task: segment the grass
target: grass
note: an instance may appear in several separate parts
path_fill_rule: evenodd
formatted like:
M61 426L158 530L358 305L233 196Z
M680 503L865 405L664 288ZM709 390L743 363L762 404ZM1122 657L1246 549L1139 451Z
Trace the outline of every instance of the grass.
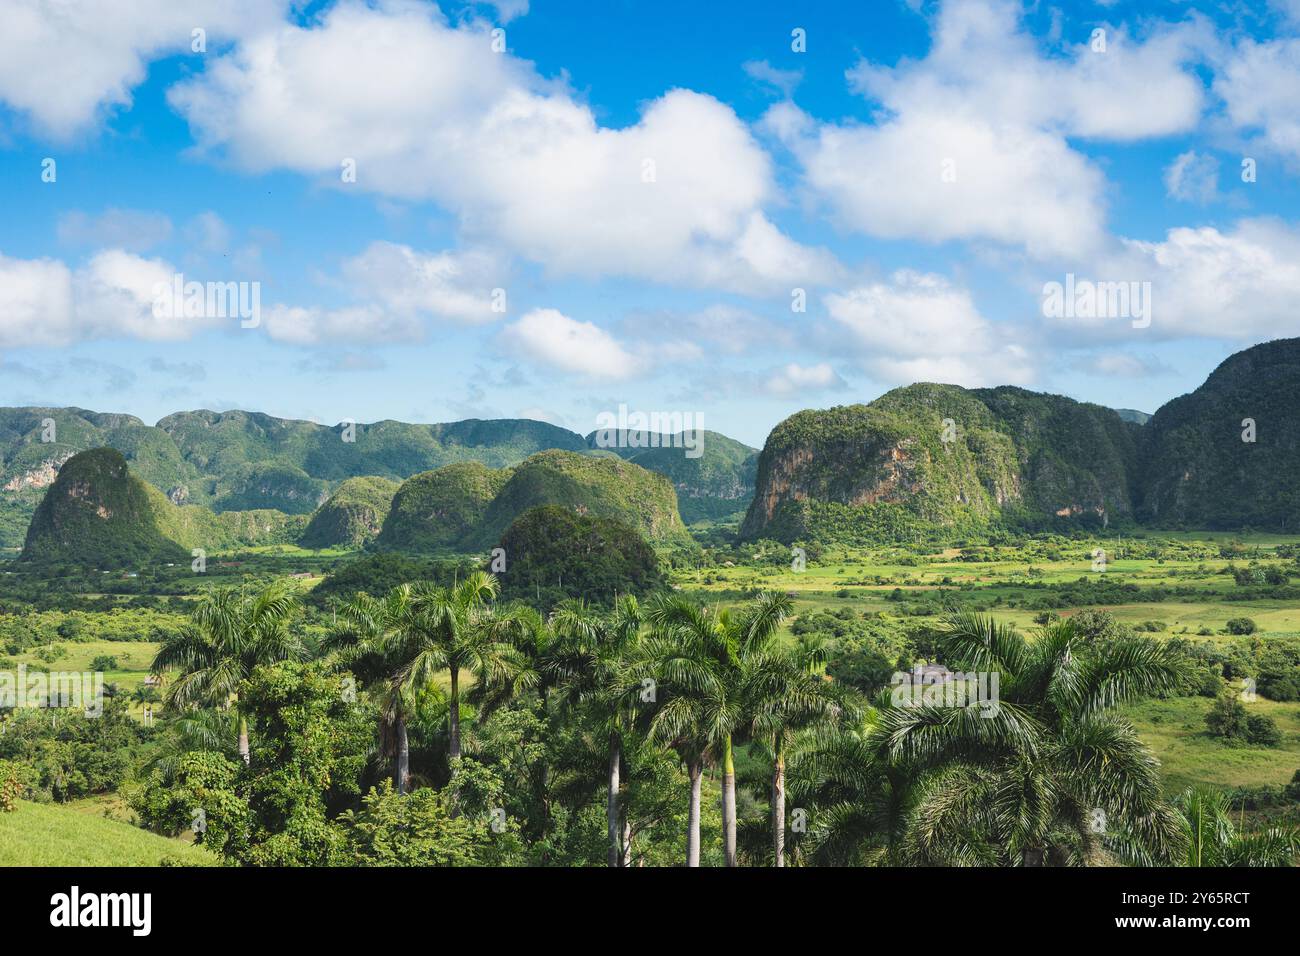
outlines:
M746 589L777 590L791 595L796 615L823 610L881 611L894 616L904 615L902 604L923 601L941 586L959 603L990 607L989 614L1030 634L1038 611L1019 605L1051 593L1029 585L1071 584L1092 573L1091 549L1102 546L1110 557L1104 573L1113 580L1145 587L1195 587L1195 598L1087 606L1111 612L1119 622L1132 626L1153 620L1165 624L1165 630L1150 635L1156 639L1182 637L1195 641L1239 641L1222 633L1229 618L1248 617L1256 622L1261 641L1300 634L1300 603L1269 599L1229 600L1237 589L1231 576L1221 572L1231 564L1241 568L1253 560L1292 567L1300 579L1300 567L1273 552L1277 547L1300 545L1300 536L1256 533L1160 532L1146 535L1136 544L1114 538L1072 541L1058 547L1059 557L1052 560L1028 547L1020 559L1012 549L1001 549L993 560L962 562L956 549L918 556L900 548L847 549L835 547L800 572L784 565L742 563L729 567L677 571L673 579L684 591L703 601L733 600ZM1145 701L1125 711L1162 763L1168 792L1175 793L1196 782L1224 788L1286 784L1300 766L1300 704L1281 704L1261 699L1250 706L1274 717L1285 736L1281 748L1227 747L1206 734L1204 718L1211 702L1203 697ZM1176 542L1162 557L1131 557L1132 552L1153 542ZM1219 546L1231 542L1244 546L1247 552L1230 561L1218 553ZM1069 606L1056 611L1066 617L1083 608ZM887 599L896 588L903 593L903 603ZM938 624L938 616L913 619Z
M136 641L99 641L77 642L66 641L55 644L66 652L51 663L44 662L31 650L11 657L15 667L19 663L26 664L29 669L38 667L46 671L89 672L93 661L97 656L106 655L116 658L118 668L104 672L104 683L116 685L120 693L128 695L136 689L148 675L150 667L160 645L156 642ZM132 711L138 713L141 705L133 704Z
M1160 760L1167 793L1175 794L1190 786L1203 785L1225 788L1287 784L1300 766L1300 703L1277 703L1260 697L1246 705L1251 713L1263 713L1274 719L1283 735L1281 747L1273 748L1228 745L1209 735L1206 729L1205 717L1213 703L1209 698L1189 697L1160 700L1148 700L1130 706L1123 711Z
M129 866L152 867L166 862L203 866L217 865L217 859L203 848L154 834L129 824L66 806L19 801L14 813L0 813L0 866Z

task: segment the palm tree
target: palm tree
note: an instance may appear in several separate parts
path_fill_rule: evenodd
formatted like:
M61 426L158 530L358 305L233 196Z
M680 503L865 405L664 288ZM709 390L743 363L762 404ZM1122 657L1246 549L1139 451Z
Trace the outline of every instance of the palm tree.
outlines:
M412 586L414 626L392 634L394 656L405 662L394 678L406 692L430 687L444 670L449 674L450 686L448 693L449 729L448 755L453 761L461 756L460 699L462 674L471 674L481 686L518 688L535 685L537 676L524 653L515 644L533 636L534 622L528 609L495 610L491 602L498 592L495 576L479 570L450 587L435 587L421 584Z
M851 724L862 718L856 694L823 676L824 656L820 648L805 648L797 651L760 651L745 659L744 690L751 737L765 747L772 761L770 808L774 866L785 866L786 754L797 732L833 725L840 718Z
M658 599L646 615L654 632L647 649L652 668L669 696L652 719L651 734L676 748L685 757L691 781L691 801L688 828L688 866L698 866L700 776L706 756L717 752L722 764L722 802L726 866L736 866L736 809L733 734L744 727L746 662L767 650L781 622L791 610L791 601L783 595L763 593L741 611L706 609L677 596Z
M336 608L336 624L326 643L340 665L350 667L365 679L369 677L377 689L384 730L382 735L385 753L392 753L394 760L394 786L398 794L408 793L410 780L410 758L408 720L413 704L413 694L402 678L411 661L402 655L416 645L409 637L423 624L410 583L394 587L383 600L361 593Z
M1130 638L1088 645L1069 619L1049 623L1029 642L1012 628L970 611L952 614L937 642L942 659L957 670L998 675L999 691L996 707L897 704L885 698L869 737L878 766L907 773L891 782L901 785L906 817L905 834L893 834L889 850L898 862L954 864L987 863L1030 865L1089 862L1107 845L1139 848L1153 860L1169 860L1178 854L1184 839L1173 810L1162 800L1158 763L1127 721L1111 712L1115 706L1142 696L1181 687L1186 667L1174 649L1153 641Z
M1256 833L1240 834L1232 823L1229 802L1223 793L1202 788L1193 788L1183 792L1175 803L1186 840L1186 855L1178 862L1189 867L1295 867L1300 849L1300 831L1292 827L1271 827ZM1139 865L1150 865L1152 861L1140 853L1123 854L1127 861Z
M641 626L641 612L635 597L626 596L618 600L611 614L601 613L580 600L566 600L551 614L550 625L555 638L543 655L542 668L561 690L561 703L566 711L580 707L592 712L604 730L608 742L607 765L607 793L608 867L626 867L631 851L624 838L625 825L620 804L621 766L624 760L623 737L634 720L637 694L642 685L632 660Z
M228 707L233 703L239 715L239 755L247 765L250 759L246 716L238 708L238 686L260 665L305 657L304 647L291 626L299 606L294 587L282 580L259 590L227 587L209 590L199 601L186 628L165 638L152 664L152 673L160 676L171 669L180 672L166 689L166 706L182 710L203 706Z

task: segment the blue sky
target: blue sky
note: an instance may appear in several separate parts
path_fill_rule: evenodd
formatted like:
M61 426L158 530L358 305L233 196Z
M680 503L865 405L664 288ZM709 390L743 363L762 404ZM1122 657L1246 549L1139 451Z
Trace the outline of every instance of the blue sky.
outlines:
M709 426L759 446L774 423L798 409L871 400L890 388L925 379L974 386L1017 384L1144 411L1195 387L1224 356L1251 343L1296 334L1300 281L1300 0L1273 3L934 3L567 3L515 0L492 4L144 0L128 3L0 1L0 404L73 405L155 419L178 409L239 407L325 422L535 416L587 433L602 410L693 411ZM229 316L158 313L158 284L180 273L186 281L256 283L261 301L256 328ZM1149 290L1150 314L1045 315L1044 286L1066 278Z

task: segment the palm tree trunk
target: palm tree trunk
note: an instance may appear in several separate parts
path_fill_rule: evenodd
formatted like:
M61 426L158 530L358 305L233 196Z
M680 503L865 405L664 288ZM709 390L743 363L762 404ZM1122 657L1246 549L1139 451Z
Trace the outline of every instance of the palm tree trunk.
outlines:
M618 868L622 863L621 833L619 805L620 771L620 744L618 735L612 733L609 738L608 767L607 825L609 843L607 863L610 868Z
M737 833L735 783L735 772L731 737L729 733L724 739L723 760L723 769L722 808L724 827L724 847L726 867L736 867L736 843Z
M247 766L251 762L247 720L245 715L241 712L239 716L239 727L238 750L240 757Z
M774 866L784 868L785 816L785 764L782 746L779 737L776 743L772 787L771 803L774 855Z
M407 793L410 773L410 761L409 740L407 726L403 715L399 713L395 718L396 758L394 776L394 786L399 795Z
M620 863L621 867L628 868L632 865L632 827L630 821L626 816L625 808L622 824L622 855Z
M702 760L697 757L687 765L690 781L690 801L688 817L687 852L687 867L700 867L700 817L702 770Z
M453 759L461 757L460 722L458 680L458 669L453 667L450 671L450 696L449 701L450 735L449 757Z

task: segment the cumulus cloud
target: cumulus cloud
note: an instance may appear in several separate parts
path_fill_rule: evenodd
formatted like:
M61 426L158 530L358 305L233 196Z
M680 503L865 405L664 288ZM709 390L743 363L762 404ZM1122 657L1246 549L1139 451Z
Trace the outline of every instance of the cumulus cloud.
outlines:
M804 167L808 187L848 229L886 238L918 238L929 241L989 239L1042 256L1085 253L1101 247L1104 234L1104 176L1092 162L1071 147L1068 137L1126 141L1189 130L1196 124L1204 103L1201 81L1183 65L1197 55L1202 41L1198 26L1164 27L1140 42L1121 30L1109 30L1105 52L1095 52L1087 42L1068 47L1060 57L1041 54L1037 40L1021 28L1019 5L1005 0L973 0L945 3L934 23L931 51L921 60L905 60L890 68L863 62L848 72L851 87L880 106L873 123L817 124L785 103L772 108L764 126L787 143Z
M351 284L353 293L373 300L393 312L409 316L425 314L472 324L488 322L500 317L502 313L493 311L493 290L504 286L505 271L497 256L482 250L428 253L417 251L406 245L377 241L357 256L345 262L342 273Z
M131 104L131 90L144 79L147 63L159 55L190 51L194 27L205 28L209 45L255 31L279 21L287 4L274 0L134 0L130 3L107 3L102 0L9 0L4 9L4 29L0 31L0 100L29 117L39 131L62 140L92 125L108 108Z
M523 360L558 371L577 375L592 380L624 380L638 373L644 364L610 333L590 322L575 320L554 309L534 309L506 328L502 334L502 341L506 348Z
M424 325L416 315L394 313L372 304L333 308L275 304L262 310L262 325L267 335L278 341L300 346L337 345L348 343L383 344L418 341L424 337Z
M825 296L827 313L847 334L846 344L859 352L864 368L876 377L891 383L932 381L971 386L1026 382L1033 378L1033 368L1025 346L1005 339L1002 332L982 316L968 293L941 276L901 270L885 281L875 282Z
M824 362L809 366L804 366L797 363L790 363L765 373L763 377L762 388L767 394L779 397L785 397L829 390L837 390L847 388L847 384L829 363Z
M1161 338L1196 336L1230 340L1291 335L1297 332L1295 303L1300 300L1300 229L1274 218L1243 219L1230 229L1181 227L1168 230L1162 242L1125 240L1120 251L1104 260L1098 267L1099 279L1151 283L1151 323L1149 329L1132 329L1129 320L1076 320L1066 324L1125 335L1148 334Z
M1243 39L1219 65L1213 85L1214 90L1223 100L1227 119L1263 147L1276 152L1294 162L1300 161L1300 110L1297 106L1296 90L1300 88L1300 39L1287 38L1263 42Z
M345 0L308 27L289 24L244 41L201 74L171 89L169 100L186 117L203 151L218 153L245 170L288 169L338 180L342 162L356 161L356 187L391 197L435 201L456 214L472 243L490 240L561 273L584 275L616 274L750 291L825 278L836 266L828 252L803 247L779 232L762 210L775 197L771 161L732 109L709 96L678 88L648 103L638 123L617 130L600 126L588 106L511 54L493 53L486 24L451 25L432 7L389 0L372 7Z
M0 256L0 345L8 347L31 346L61 346L98 338L132 338L156 341L175 341L191 337L195 332L228 321L212 315L155 314L154 305L159 287L171 288L177 269L162 259L147 259L118 248L100 251L76 270L54 259L21 260Z

